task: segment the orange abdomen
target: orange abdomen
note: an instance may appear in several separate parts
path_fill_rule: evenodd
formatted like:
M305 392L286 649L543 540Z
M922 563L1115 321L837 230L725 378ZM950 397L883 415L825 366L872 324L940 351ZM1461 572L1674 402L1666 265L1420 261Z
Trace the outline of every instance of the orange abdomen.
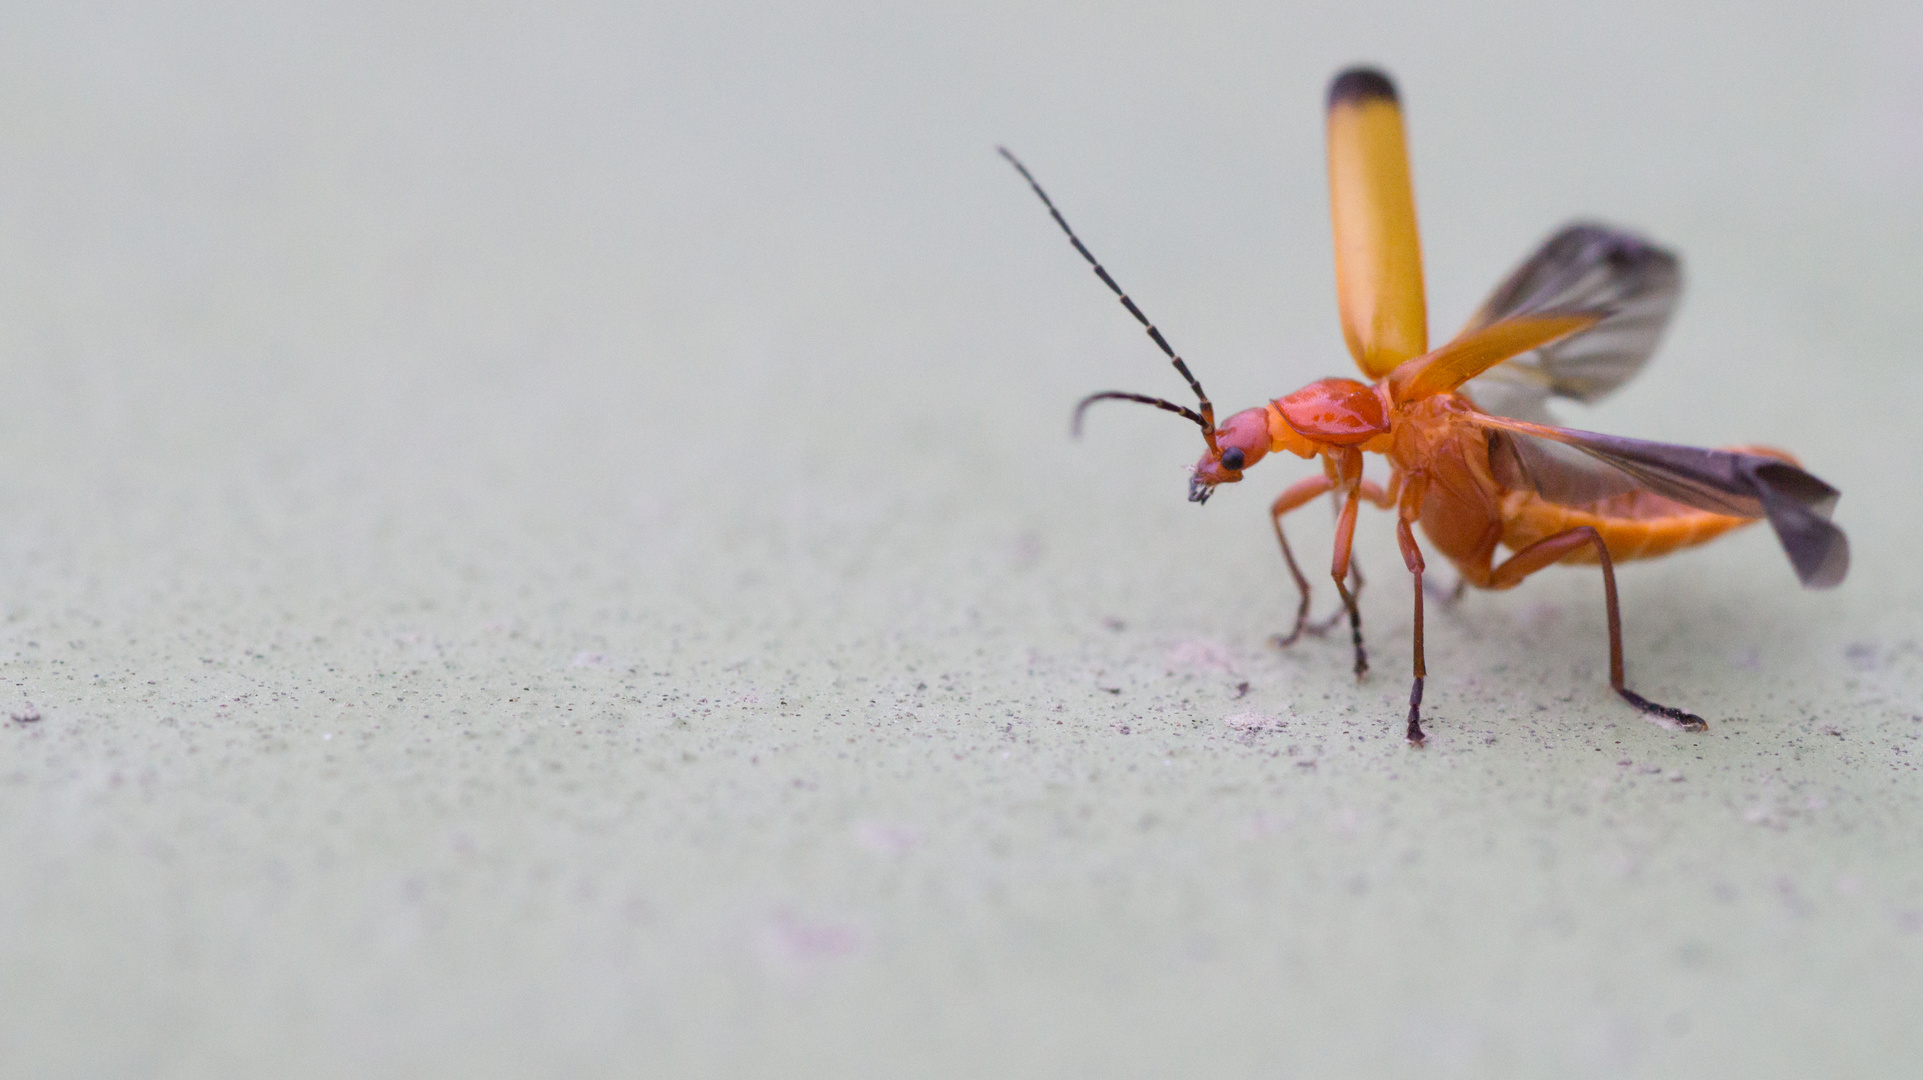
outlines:
M1577 526L1594 526L1615 561L1651 558L1708 541L1728 531L1759 520L1717 514L1692 508L1649 492L1634 492L1582 507L1570 507L1547 502L1532 492L1510 491L1504 494L1502 506L1503 530L1502 543L1514 551ZM1565 564L1594 564L1598 561L1593 546L1584 546L1559 561Z
M1502 495L1503 544L1514 551L1568 529L1588 525L1598 530L1614 561L1652 558L1709 541L1726 532L1759 520L1718 514L1693 508L1648 491L1637 491L1576 508L1547 502L1532 492L1510 490ZM1727 449L1778 458L1794 465L1798 461L1786 452L1765 446L1743 445ZM1595 564L1598 560L1592 547L1582 547L1560 561L1564 564Z

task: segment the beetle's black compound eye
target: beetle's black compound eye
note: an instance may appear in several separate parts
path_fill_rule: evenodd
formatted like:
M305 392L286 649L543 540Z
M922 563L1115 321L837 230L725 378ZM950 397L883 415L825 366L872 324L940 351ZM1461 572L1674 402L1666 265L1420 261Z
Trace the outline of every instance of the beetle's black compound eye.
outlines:
M1244 451L1238 447L1230 447L1222 453L1220 461L1223 468L1230 471L1240 471L1244 468L1245 462Z

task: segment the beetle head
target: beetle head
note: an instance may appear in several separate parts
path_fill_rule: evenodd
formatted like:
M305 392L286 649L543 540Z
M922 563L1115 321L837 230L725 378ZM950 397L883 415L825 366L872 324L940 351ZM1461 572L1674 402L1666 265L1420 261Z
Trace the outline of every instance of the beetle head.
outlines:
M1195 464L1190 483L1189 500L1198 503L1205 503L1216 484L1238 482L1245 469L1251 466L1269 451L1271 442L1266 408L1253 408L1238 413L1230 417L1214 431L1213 447Z

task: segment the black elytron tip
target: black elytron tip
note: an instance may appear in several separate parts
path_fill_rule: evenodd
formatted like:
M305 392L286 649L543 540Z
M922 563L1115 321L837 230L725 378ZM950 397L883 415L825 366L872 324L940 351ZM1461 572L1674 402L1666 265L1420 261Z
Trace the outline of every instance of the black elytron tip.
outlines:
M1339 104L1360 104L1373 99L1385 100L1393 104L1398 103L1398 96L1393 83L1384 73L1372 67L1352 67L1338 74L1329 86L1328 105L1332 108Z

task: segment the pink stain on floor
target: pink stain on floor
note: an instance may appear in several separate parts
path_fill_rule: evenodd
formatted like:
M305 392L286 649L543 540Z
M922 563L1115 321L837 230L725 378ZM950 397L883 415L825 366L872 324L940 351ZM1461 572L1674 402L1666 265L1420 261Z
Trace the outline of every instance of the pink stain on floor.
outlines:
M898 856L905 854L922 843L924 838L921 832L911 826L874 821L864 821L854 825L853 834L856 842L869 850L883 855Z
M1194 639L1175 644L1167 651L1166 662L1170 670L1193 670L1234 674L1236 670L1233 652L1226 646L1211 639Z
M762 953L769 961L788 966L814 965L846 958L862 951L866 944L866 935L857 927L846 924L806 920L786 910L772 915L760 928L759 943Z

